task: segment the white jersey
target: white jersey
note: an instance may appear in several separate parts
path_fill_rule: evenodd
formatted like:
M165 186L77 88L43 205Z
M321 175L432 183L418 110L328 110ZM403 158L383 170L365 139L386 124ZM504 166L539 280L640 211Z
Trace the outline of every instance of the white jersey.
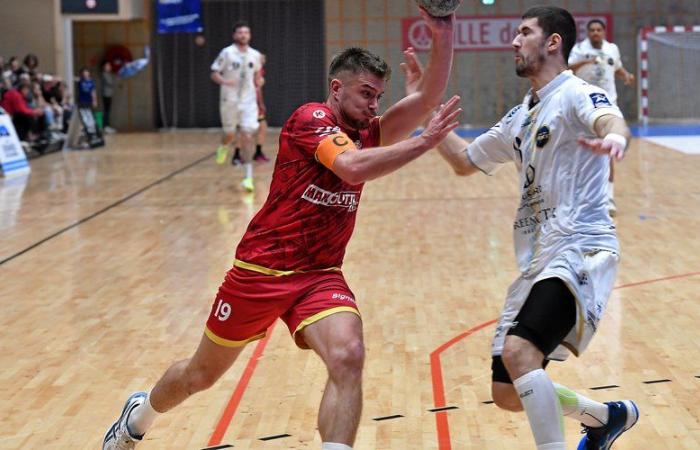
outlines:
M221 101L254 102L256 98L256 92L254 76L262 67L260 52L250 47L244 52L240 51L236 45L232 44L221 51L211 66L211 70L217 72L226 80L236 80L236 86L221 85Z
M609 171L608 156L595 154L576 142L579 136L594 138L594 123L599 117L609 114L622 118L620 110L610 102L603 90L587 83L566 70L537 92L539 102L530 109L531 91L526 95L522 104L515 107L497 124L470 144L466 152L472 164L491 176L503 163L514 162L519 174L521 198L513 226L515 249L518 266L524 277L537 275L555 256L569 249L601 249L619 253L619 248L614 225L607 211L607 182Z
M576 71L576 75L589 83L602 88L609 94L609 100L613 103L617 103L617 93L615 83L615 72L621 68L622 64L619 50L617 45L604 40L600 49L594 48L587 38L574 46L569 57L569 65L585 60L595 58L597 62L584 65Z

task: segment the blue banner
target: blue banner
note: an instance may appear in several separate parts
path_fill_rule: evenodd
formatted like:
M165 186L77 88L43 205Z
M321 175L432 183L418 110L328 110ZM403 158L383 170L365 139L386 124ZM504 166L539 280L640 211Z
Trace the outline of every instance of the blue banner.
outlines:
M170 33L182 33L203 32L201 17L201 0L158 0L157 7L158 28L157 30L159 34Z

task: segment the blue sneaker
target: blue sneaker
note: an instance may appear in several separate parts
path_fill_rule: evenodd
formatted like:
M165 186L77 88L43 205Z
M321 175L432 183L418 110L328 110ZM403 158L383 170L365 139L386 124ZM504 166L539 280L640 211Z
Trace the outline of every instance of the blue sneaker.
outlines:
M132 435L128 429L127 422L130 414L135 408L143 403L147 397L146 392L136 392L129 397L126 402L120 416L107 432L103 441L103 450L130 450L134 449L136 444L143 438L143 435L139 436Z
M625 400L614 402L607 402L609 413L608 423L604 426L595 428L584 426L583 432L586 434L579 443L577 450L609 450L616 439L623 433L635 425L639 417L639 412L638 408L634 402L630 400Z

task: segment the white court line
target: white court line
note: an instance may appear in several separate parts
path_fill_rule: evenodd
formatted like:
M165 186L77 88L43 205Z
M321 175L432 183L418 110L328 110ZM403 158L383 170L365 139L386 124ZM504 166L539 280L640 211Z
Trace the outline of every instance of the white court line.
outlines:
M696 135L690 135L686 136L665 136L645 137L642 139L682 153L692 155L700 155L700 136Z

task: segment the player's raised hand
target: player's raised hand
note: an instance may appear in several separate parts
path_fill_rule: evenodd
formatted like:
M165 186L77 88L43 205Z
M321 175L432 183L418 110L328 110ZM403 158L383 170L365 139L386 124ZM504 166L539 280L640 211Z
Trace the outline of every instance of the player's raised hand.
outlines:
M458 107L460 99L460 97L456 95L449 99L446 103L440 106L433 118L429 121L421 135L431 149L439 144L447 135L459 125L457 118L461 113L462 109Z
M624 146L619 142L613 140L597 138L591 139L580 137L577 140L579 144L587 148L596 154L607 155L619 161L623 159L625 151Z
M430 29L433 33L446 32L452 33L455 19L455 13L442 17L436 17L432 16L425 10L421 7L419 10L422 17Z
M405 78L404 82L405 86L406 95L410 95L418 91L423 71L422 65L418 59L414 49L412 47L408 47L403 53L405 62L400 64L401 69L404 74Z

